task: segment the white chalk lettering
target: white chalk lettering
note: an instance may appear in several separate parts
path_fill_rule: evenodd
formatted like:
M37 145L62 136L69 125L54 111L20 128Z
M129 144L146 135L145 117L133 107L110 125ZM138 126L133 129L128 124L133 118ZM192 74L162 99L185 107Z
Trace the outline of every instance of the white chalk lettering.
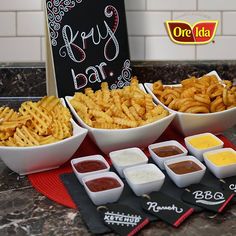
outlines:
M174 204L167 206L169 205L165 206L159 206L157 202L147 202L148 208L148 210L152 210L153 212L168 211L173 211L179 214L183 212L183 208L179 208Z

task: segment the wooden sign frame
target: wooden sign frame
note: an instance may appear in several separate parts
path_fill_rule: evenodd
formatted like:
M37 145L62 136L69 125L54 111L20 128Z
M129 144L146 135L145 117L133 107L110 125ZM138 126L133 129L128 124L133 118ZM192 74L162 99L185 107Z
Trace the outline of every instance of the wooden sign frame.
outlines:
M87 87L91 87L95 90L100 89L100 82L108 82L110 89L122 88L124 86L129 84L131 76L131 72L128 39L124 1L125 0L45 0L44 9L45 7L46 31L46 51L47 91L48 95L55 95L61 97L74 94L74 92L82 91Z

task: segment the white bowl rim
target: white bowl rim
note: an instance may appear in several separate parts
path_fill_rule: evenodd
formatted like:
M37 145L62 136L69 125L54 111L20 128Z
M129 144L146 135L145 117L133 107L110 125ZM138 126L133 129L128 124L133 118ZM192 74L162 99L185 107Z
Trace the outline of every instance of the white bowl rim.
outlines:
M158 166L152 163L147 163L145 164L138 165L136 166L132 166L125 168L123 172L124 172L124 175L126 180L128 179L131 183L133 185L137 186L149 184L155 182L159 182L165 180L165 174L157 167ZM147 182L143 183L134 183L126 176L128 171L130 171L134 169L134 170L138 168L139 169L143 167L147 167L146 168L150 167L155 169L161 176L160 175L160 179Z
M60 140L56 142L48 144L39 145L23 147L9 146L0 146L0 150L26 150L39 149L43 149L47 147L56 146L69 141L76 138L81 135L85 134L89 131L85 128L81 127L72 119L70 120L71 122L74 130L76 128L74 127L81 129L81 131L69 137L62 140Z
M82 181L84 188L86 188L89 192L93 194L108 193L111 191L117 190L118 189L122 189L124 188L124 184L122 180L120 178L115 172L111 171L106 171L108 172L103 172L91 174L87 175L83 177L82 176ZM114 188L100 191L96 192L91 191L86 184L87 181L95 180L96 179L102 178L104 177L110 177L115 179L119 182L121 186Z
M139 163L148 162L148 158L146 154L145 155L144 151L137 147L132 147L130 148L126 148L113 151L108 154L109 157L112 163L112 165L115 165L119 167L120 168L126 168L126 166L140 165L139 164ZM133 163L134 164L123 165L117 164L116 159L118 159L118 157L114 157L117 155L114 156L114 154L121 152L121 153L125 151L134 151L134 152L139 154L139 157L141 157L139 162ZM142 157L142 161L141 159Z
M176 157L178 158L168 160L164 162L165 169L169 168L167 169L173 173L173 174L177 176L186 177L186 176L196 174L201 172L205 172L206 170L206 166L202 163L195 157L190 155L186 156ZM187 161L190 160L194 162L196 162L194 163L201 167L201 170L196 171L188 173L182 174L178 174L176 173L168 167L168 161L170 165L171 164L172 164L184 161ZM185 160L183 159L184 157L185 159Z
M73 158L70 160L71 165L74 166L75 166L75 164L85 161L86 161L92 160L99 161L103 162L106 166L107 167L101 170L103 170L108 169L106 170L110 169L110 165L109 164L103 156L104 155L99 154L96 154L92 155L85 156ZM79 175L81 175L89 173L94 173L97 171L91 171L82 173L76 170L76 167L75 170Z
M186 143L194 149L198 151L203 152L207 151L209 149L216 148L221 146L224 145L224 142L219 138L215 135L209 132L205 132L203 133L197 134L185 137L184 139L185 143ZM210 147L202 149L201 149L194 147L190 142L189 144L189 139L194 138L192 137L203 136L205 135L209 135L211 136L216 140L220 142L220 144Z
M236 163L234 164L226 165L218 166L213 163L213 162L208 159L207 154L212 153L218 153L226 151L233 151L231 152L236 153L236 152L233 148L225 147L227 148L222 148L214 150L208 151L203 153L203 157L204 161L206 164L207 166L207 163L208 162L216 168L218 169L225 168L227 167L236 165ZM207 160L207 162L206 161L204 160Z
M172 139L174 140L169 140L161 142L155 143L150 144L148 147L149 152L152 151L154 155L158 158L162 160L163 159L170 158L181 155L186 154L187 156L188 151L181 143L176 140ZM171 145L171 143L173 143L172 145L177 147L181 149L184 152L179 154L167 156L163 158L163 157L158 156L153 150L155 147L155 146L158 147L164 147L169 145L167 144Z

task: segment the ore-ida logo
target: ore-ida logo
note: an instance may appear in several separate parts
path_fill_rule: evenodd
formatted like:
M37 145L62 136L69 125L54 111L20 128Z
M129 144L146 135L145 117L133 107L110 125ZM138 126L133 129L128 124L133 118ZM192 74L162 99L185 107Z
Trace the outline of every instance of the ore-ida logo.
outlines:
M184 21L176 20L178 21L166 21L166 25L168 32L169 36L173 42L177 43L178 44L205 44L210 43L213 39L215 35L218 24L218 20L214 20L200 21L191 26L188 22Z

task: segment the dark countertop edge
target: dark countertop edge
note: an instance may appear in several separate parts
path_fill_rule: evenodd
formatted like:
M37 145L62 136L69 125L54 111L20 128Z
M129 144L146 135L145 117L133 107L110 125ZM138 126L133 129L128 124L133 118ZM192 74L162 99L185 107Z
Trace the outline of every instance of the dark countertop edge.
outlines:
M144 67L166 65L166 64L175 65L177 64L182 65L194 65L207 64L205 65L218 64L216 65L225 64L234 65L236 64L236 60L199 60L195 61L195 60L184 61L180 60L181 61L173 60L153 60L139 61L133 60L135 61L131 61L131 64L136 67ZM14 63L0 63L0 68L45 68L45 65L47 65L43 62L38 62L20 63L16 63L12 62Z

